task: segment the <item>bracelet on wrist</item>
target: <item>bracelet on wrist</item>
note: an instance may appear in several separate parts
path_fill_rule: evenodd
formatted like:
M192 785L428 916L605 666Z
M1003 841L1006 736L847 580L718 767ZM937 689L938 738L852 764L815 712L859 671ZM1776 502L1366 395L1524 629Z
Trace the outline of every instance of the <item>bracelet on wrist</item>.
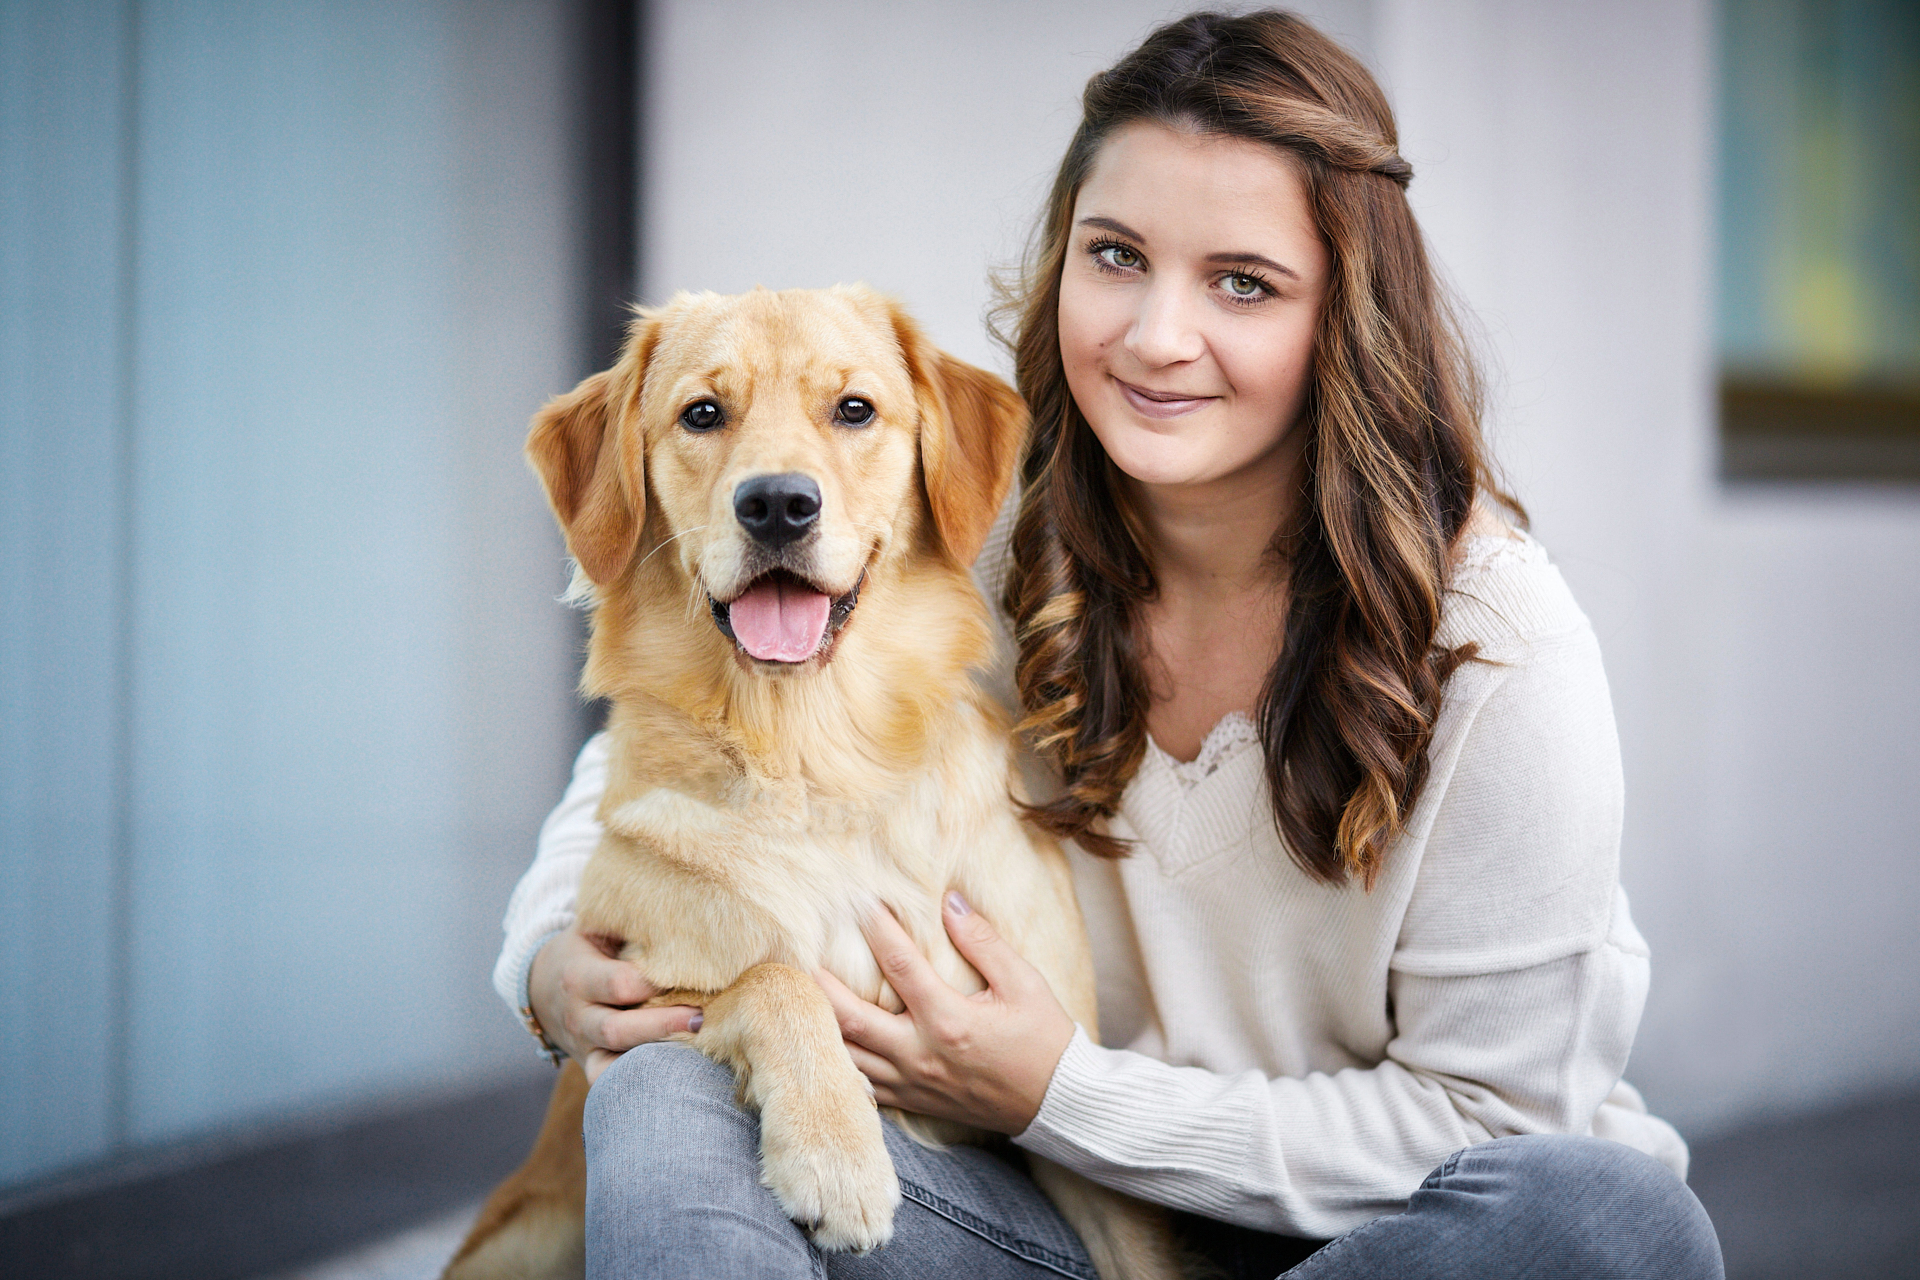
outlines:
M568 1056L564 1050L549 1039L531 1006L523 1006L518 1012L525 1027L537 1042L541 1056L557 1068Z

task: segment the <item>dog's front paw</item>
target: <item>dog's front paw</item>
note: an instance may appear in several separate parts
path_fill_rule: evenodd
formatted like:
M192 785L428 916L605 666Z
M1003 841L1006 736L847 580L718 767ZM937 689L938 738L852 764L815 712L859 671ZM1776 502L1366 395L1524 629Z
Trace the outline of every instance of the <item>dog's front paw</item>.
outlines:
M771 1121L763 1114L762 1178L791 1218L808 1229L813 1242L821 1249L864 1253L886 1244L891 1239L894 1213L901 1198L898 1181L880 1131L877 1113L869 1106L853 1125L826 1130Z

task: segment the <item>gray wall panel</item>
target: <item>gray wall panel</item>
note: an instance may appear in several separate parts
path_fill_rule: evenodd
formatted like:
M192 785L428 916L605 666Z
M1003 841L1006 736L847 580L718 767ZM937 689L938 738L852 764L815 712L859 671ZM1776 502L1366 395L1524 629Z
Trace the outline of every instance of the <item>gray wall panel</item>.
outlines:
M0 7L4 124L4 397L0 830L5 831L0 1016L29 1034L0 1038L0 1185L136 1145L485 1085L539 1064L487 983L506 895L563 780L575 725L575 620L554 598L564 585L563 551L519 450L529 414L579 375L571 63L576 8L564 3L150 4L118 8ZM128 743L124 857L117 854L116 743Z
M134 1130L139 1138L169 1137L238 1113L269 1111L318 1090L395 1085L434 1056L410 1009L364 998L391 974L437 977L417 916L449 891L453 782L448 751L453 526L448 270L452 247L450 53L443 25L421 8L371 8L348 18L318 6L186 5L149 8L143 31L137 487L134 922Z
M123 395L122 214L127 36L124 5L0 5L0 975L0 1184L98 1155L113 1142L117 1093L115 952L121 603Z

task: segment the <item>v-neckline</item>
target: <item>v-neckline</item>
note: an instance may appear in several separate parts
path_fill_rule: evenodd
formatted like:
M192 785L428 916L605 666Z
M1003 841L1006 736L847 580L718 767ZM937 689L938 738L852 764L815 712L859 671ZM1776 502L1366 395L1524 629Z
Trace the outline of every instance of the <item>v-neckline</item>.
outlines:
M1234 710L1224 714L1208 732L1193 760L1183 762L1165 750L1149 733L1147 737L1148 747L1165 765L1184 790L1188 790L1214 773L1243 748L1259 741L1257 726L1245 711Z

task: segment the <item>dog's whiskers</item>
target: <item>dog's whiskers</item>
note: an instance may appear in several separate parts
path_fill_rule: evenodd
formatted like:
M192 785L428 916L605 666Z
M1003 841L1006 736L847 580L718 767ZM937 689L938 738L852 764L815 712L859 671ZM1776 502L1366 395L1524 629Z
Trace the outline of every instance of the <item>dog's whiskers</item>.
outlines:
M585 609L599 604L599 590L576 559L569 557L570 579L567 589L559 598L559 602L567 606ZM635 566L636 570L671 543L680 538L700 531L709 526L704 525L690 528L665 539Z
M693 527L672 535L665 539L638 564L636 568L644 567L645 563L674 541L706 529L707 525Z

